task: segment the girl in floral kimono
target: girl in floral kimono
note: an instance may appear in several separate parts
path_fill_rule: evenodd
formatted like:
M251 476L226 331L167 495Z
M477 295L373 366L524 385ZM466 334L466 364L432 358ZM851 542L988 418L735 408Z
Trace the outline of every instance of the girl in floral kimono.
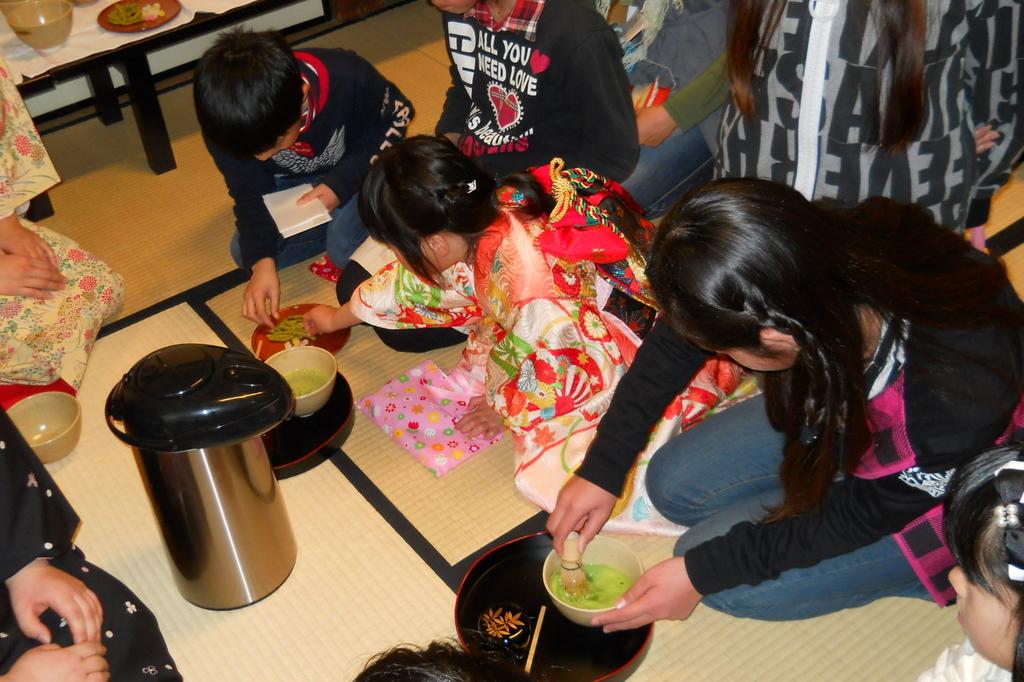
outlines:
M362 323L395 329L455 327L469 334L465 351L450 379L475 397L458 425L466 437L493 436L506 427L513 433L517 461L516 482L523 495L550 510L563 482L580 462L618 382L640 341L623 320L603 309L613 287L598 275L599 268L612 274L616 285L643 299L641 259L599 203L619 191L617 186L585 171L560 169L559 163L505 179L501 185L446 140L423 136L410 139L383 153L366 178L361 195L361 214L372 237L394 249L397 259L359 286L349 302L337 309L320 305L305 316L310 333L321 333ZM659 443L677 431L681 418L696 419L737 384L731 365L713 363L683 400L675 402L651 437ZM639 477L633 475L616 511L614 529L666 533L680 532L649 505Z
M18 209L60 181L5 64L0 58L0 384L49 384L60 378L77 390L84 373L86 360L101 322L119 308L123 297L123 281L106 264L83 250L70 239L20 218Z

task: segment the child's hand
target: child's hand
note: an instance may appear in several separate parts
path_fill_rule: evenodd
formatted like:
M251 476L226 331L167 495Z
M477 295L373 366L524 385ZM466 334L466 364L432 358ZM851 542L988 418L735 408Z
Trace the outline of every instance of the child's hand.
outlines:
M1000 136L999 132L994 130L991 124L984 124L974 130L976 145L976 153L980 154L992 148L998 140Z
M48 299L53 297L51 292L63 289L66 283L64 276L46 260L11 254L0 254L0 295L17 296L25 296L38 299Z
M303 316L303 322L307 334L311 336L332 332L337 330L334 320L337 309L333 307L325 305L318 305L307 311Z
M636 115L639 143L644 146L655 147L663 143L678 127L675 121L662 105L640 109Z
M28 564L6 581L13 613L22 632L27 636L48 644L51 640L51 634L38 617L47 610L52 609L66 621L76 644L86 642L100 642L103 614L102 607L96 595L79 580L60 570L51 566L45 558L39 558Z
M504 422L502 417L490 407L483 396L476 396L469 401L469 410L456 424L456 428L466 437L472 439L481 436L488 438L494 438L504 430Z
M277 274L275 261L271 258L264 258L254 264L252 270L252 276L243 295L243 316L252 321L270 328L274 326L279 314L280 282Z
M340 207L340 200L331 188L324 184L318 184L299 198L296 203L300 205L307 203L315 199L319 199L329 213Z
M109 666L104 656L107 648L95 641L62 648L55 644L47 644L30 649L21 656L7 674L0 679L12 682L105 682L110 679Z

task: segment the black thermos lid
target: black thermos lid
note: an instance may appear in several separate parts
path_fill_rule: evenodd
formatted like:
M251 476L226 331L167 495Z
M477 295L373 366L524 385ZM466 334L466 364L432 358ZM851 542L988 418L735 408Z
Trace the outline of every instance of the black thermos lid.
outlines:
M137 362L111 391L106 406L107 418L113 432L126 442L144 449L174 452L232 444L260 434L274 427L290 415L293 404L292 391L280 374L251 355L222 347L199 344L179 344L154 351ZM124 422L123 434L111 424L111 420Z

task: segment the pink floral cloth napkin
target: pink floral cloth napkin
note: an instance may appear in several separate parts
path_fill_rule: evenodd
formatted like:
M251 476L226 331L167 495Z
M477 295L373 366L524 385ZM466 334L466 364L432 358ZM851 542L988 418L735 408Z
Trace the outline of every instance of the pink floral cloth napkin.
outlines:
M417 460L438 476L443 476L480 451L501 440L501 434L492 439L482 437L467 439L455 429L455 424L468 409L468 402L474 396L458 386L432 360L428 360L384 384L379 390L359 401L359 408Z

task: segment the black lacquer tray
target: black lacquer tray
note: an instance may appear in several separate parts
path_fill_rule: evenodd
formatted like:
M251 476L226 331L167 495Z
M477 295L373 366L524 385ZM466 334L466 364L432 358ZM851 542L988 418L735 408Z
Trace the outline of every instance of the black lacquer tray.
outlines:
M353 398L351 387L339 372L332 393L326 404L321 409L306 417L292 417L263 435L263 441L278 479L284 479L307 471L322 463L340 446L351 431L353 422Z
M521 664L525 662L527 645L542 605L547 607L531 670L532 675L554 682L590 682L598 680L625 680L635 671L647 653L653 634L653 624L632 630L606 634L599 628L589 628L574 624L555 609L542 583L541 573L544 561L553 546L547 534L541 533L520 538L494 548L475 562L464 577L456 598L455 615L457 633L463 646L491 651L498 655L507 656ZM520 613L527 637L509 641L489 636L480 618L495 611Z

